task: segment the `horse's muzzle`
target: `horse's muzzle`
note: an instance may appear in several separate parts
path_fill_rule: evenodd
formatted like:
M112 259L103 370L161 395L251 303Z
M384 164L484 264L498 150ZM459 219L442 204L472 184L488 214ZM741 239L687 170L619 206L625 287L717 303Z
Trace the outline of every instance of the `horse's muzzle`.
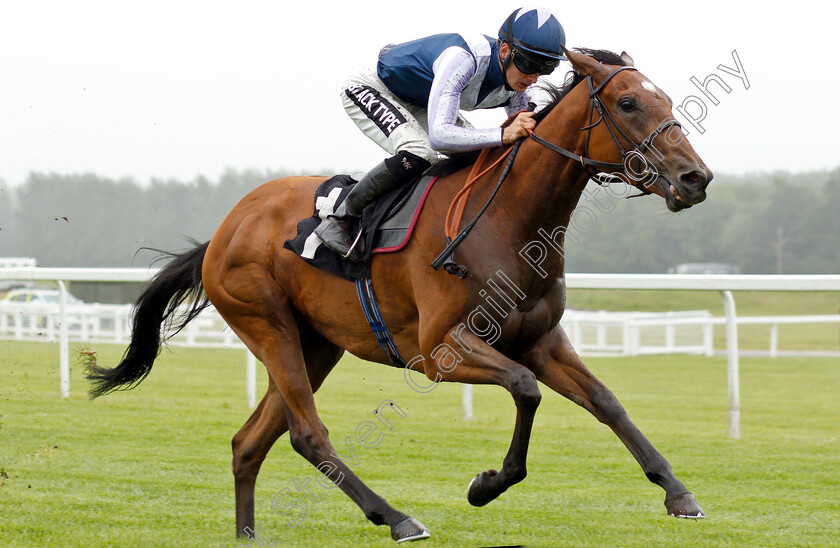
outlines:
M706 194L705 190L714 175L704 166L697 166L696 168L684 171L676 177L664 179L668 186L664 196L666 200L667 207L672 211L677 211L688 208L701 202L706 199Z

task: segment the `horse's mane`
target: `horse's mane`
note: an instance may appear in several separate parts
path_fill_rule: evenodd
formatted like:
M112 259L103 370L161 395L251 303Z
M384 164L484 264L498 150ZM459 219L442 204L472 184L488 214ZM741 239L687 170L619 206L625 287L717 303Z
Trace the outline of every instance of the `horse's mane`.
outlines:
M551 99L543 109L534 117L537 122L541 120L575 87L587 77L573 70L567 73L564 83L560 86L555 86L548 82L540 82L539 88L548 94ZM606 50L597 50L585 48L575 48L576 52L585 54L602 64L610 65L625 66L626 64L617 53Z
M533 117L538 123L547 116L574 87L587 77L574 70L567 73L564 83L558 87L548 82L542 82L538 84L539 89L549 96L549 102ZM436 175L440 176L457 171L475 162L481 151L469 151L471 152L457 153L452 155L448 158L436 164L428 171L428 175ZM576 52L589 56L602 64L622 66L626 65L619 55L608 50L598 50L586 48L574 48Z

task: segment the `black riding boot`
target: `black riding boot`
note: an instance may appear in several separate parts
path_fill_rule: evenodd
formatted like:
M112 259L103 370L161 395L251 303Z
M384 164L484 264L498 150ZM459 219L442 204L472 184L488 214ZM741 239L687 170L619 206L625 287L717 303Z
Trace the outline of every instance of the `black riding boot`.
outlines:
M373 168L353 187L343 203L313 231L328 248L345 258L353 259L350 253L354 248L355 241L360 235L359 221L364 208L396 186L412 178L430 164L426 161L409 153L401 153L384 161Z

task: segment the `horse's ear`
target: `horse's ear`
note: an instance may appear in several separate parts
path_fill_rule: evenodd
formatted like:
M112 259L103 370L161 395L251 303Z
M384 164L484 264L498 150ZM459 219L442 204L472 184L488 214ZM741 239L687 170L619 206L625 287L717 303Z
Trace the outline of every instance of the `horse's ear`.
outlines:
M627 66L634 67L634 62L633 60L626 51L622 51L621 55L620 53L620 58L624 61Z
M591 76L596 80L604 76L608 73L608 69L603 65L591 57L587 55L569 50L564 48L564 53L574 68L577 72L587 76Z

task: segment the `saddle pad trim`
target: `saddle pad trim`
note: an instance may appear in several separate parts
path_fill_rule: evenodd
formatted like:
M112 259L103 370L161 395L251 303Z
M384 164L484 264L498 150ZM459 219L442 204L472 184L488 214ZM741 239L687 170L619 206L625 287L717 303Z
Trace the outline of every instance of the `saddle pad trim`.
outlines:
M425 190L415 211L405 237L402 242L395 246L375 248L371 250L371 254L379 254L399 251L405 247L410 240L417 221L422 210L429 192L438 180L438 176L435 176Z

